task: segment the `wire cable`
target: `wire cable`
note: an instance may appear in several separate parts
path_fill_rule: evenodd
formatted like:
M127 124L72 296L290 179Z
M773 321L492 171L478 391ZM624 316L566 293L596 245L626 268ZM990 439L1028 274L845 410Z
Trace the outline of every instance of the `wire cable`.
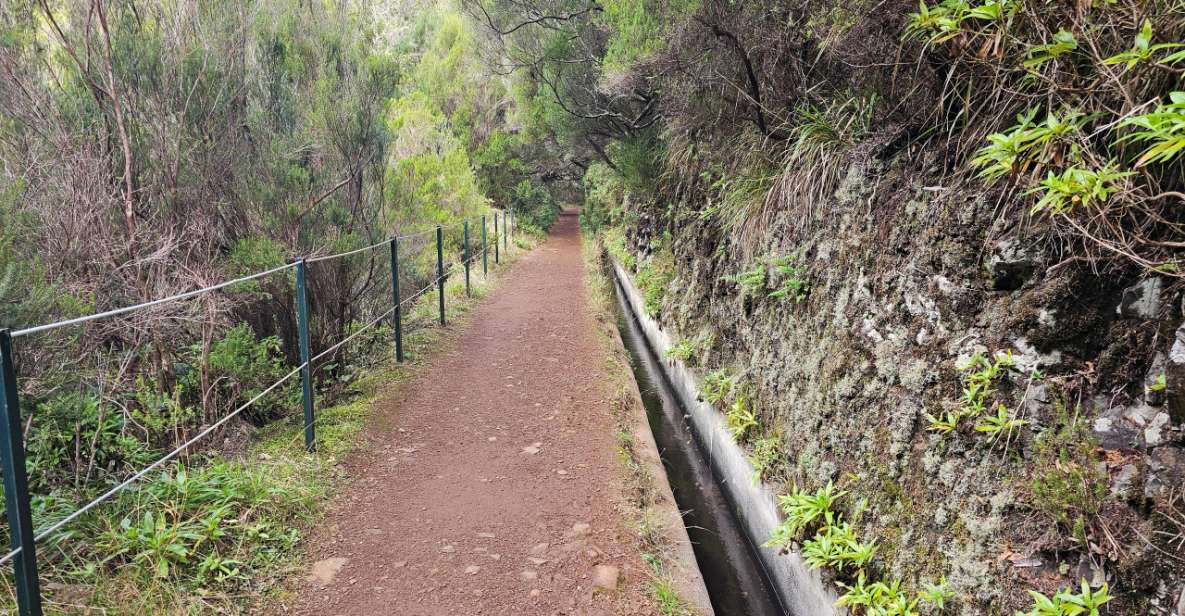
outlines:
M105 318L119 315L154 306L195 297L236 284L256 279L294 267L296 263L291 263L265 271L200 289L130 306L85 316L19 330L12 332L11 336L15 338Z
M171 460L194 444L220 427L301 371L306 364L302 363L270 386L239 407L182 444L160 459L129 477L117 485L64 518L35 534L34 543L40 542L54 532L80 517L91 509L111 498L133 483L138 481L157 468ZM10 561L20 550L19 548L0 558L0 565Z
M383 246L388 245L389 240L383 240L374 244L353 250L336 254L308 257L304 258L306 263L313 263L335 259L352 255L377 248Z

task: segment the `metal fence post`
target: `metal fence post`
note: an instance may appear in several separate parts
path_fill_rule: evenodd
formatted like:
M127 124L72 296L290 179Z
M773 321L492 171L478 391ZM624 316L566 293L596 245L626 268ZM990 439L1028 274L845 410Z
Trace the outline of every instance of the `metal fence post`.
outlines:
M488 260L487 237L487 224L486 217L484 214L481 218L482 226L481 234L482 246L483 276L484 277L488 276Z
M20 550L13 562L18 608L20 616L41 616L42 612L34 535L32 524L23 436L11 334L7 328L0 331L0 421L0 462L3 466L3 477L7 516L11 537L11 548Z
M471 296L470 275L469 233L469 223L466 219L463 226L463 254L466 292L467 297Z
M301 368L306 448L312 453L315 449L314 415L313 406L312 371L310 348L309 321L305 261L303 257L297 259L296 274L296 281L299 343L302 364Z
M397 362L404 362L404 357L402 339L402 315L399 282L398 251L398 238L393 236L390 240L390 267L392 275L392 288L394 308L393 319L394 319L395 341L396 358Z
M494 240L495 256L495 262L496 264L500 263L499 241L498 228L498 219L499 215L495 211L493 219L493 229L495 236Z
M439 321L442 326L446 324L445 309L445 286L443 256L443 235L442 228L439 224L436 228L437 262L439 309Z
M509 248L508 244L510 223L509 211L504 215L503 226L503 250L509 254Z

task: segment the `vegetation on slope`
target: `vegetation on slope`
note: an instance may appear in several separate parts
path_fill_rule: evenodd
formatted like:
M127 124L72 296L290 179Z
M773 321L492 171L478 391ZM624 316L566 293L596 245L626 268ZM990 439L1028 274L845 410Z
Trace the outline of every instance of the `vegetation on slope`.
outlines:
M844 515L781 538L829 568L857 613L1171 613L1183 588L1181 425L1185 420L1185 355L1177 350L1185 179L1181 108L1185 59L1185 10L1179 2L1028 2L1021 0L710 2L697 3L469 0L463 4L494 39L493 66L524 78L518 89L532 134L562 147L584 190L583 224L605 233L606 247L637 276L649 311L684 342L677 353L704 372L706 387L751 453L757 475L795 495L814 494L832 482L848 494ZM876 541L876 555L829 566L846 537Z
M490 75L480 55L478 30L454 7L415 2L313 3L279 0L154 3L104 0L46 0L0 6L0 326L17 329L139 303L279 266L298 255L325 255L381 242L390 236L445 225L447 268L456 268L462 237L457 221L512 208L525 228L547 228L557 215L556 185L531 162L539 153L521 132L510 80ZM182 456L45 539L39 554L50 609L108 609L118 612L241 611L274 586L335 471L332 460L353 442L367 407L357 400L375 388L366 375L391 356L391 330L382 324L315 365L321 452L315 457L301 453L300 390L292 378ZM287 271L193 299L16 340L35 527L44 530L253 398L299 363L292 272ZM391 282L385 248L308 265L313 353L345 338L390 308ZM401 280L405 297L435 277L435 252L427 235L401 242ZM431 315L405 312L409 355L422 349L416 331Z

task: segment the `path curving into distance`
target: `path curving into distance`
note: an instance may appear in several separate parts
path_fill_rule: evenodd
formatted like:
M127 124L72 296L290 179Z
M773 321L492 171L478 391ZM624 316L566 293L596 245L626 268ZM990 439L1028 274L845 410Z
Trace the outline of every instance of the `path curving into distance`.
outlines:
M513 265L493 292L472 310L455 342L390 399L379 403L369 436L374 446L346 461L351 477L340 489L309 548L310 575L284 612L301 614L432 615L524 614L657 614L646 593L648 575L640 558L637 539L620 509L625 491L606 387L606 355L586 293L581 241L576 212L564 212L548 241ZM609 566L620 572L616 590L594 589L593 577L611 578Z

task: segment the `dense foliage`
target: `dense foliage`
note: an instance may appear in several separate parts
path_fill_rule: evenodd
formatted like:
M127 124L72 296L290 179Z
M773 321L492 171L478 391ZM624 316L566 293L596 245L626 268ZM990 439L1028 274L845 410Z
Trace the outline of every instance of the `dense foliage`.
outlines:
M719 399L736 434L749 447L759 476L779 466L793 483L809 475L804 451L777 450L777 406L804 392L827 394L841 387L816 374L793 381L794 369L751 368L740 330L782 337L795 321L814 336L847 316L856 323L835 335L861 338L876 320L872 315L843 315L862 298L848 294L854 280L890 314L910 285L931 276L975 296L957 301L955 320L1019 291L1010 310L1059 304L1040 313L1061 329L1035 344L1042 353L1072 346L1076 356L1055 375L1058 394L1076 400L1119 392L1138 405L1143 374L1181 317L1166 299L1159 323L1105 325L1122 289L1142 280L1160 290L1182 277L1185 191L1185 9L1179 1L946 0L735 2L465 0L467 9L495 39L494 67L517 76L528 132L567 151L567 166L556 171L580 177L585 198L582 221L589 230L600 230L611 253L635 272L649 312L685 339L689 360L704 355L739 365L708 364L705 369L737 369L776 387L751 397L739 387ZM1124 554L1114 528L1130 528L1135 510L1177 511L1180 498L1119 504L1108 488L1084 417L1025 416L1001 402L971 413L956 407L910 437L919 452L938 434L969 432L1008 451L1018 431L1036 439L1037 460L975 461L1000 476L997 488L1022 492L1009 523L1052 512L1057 523L1042 534L1028 527L993 530L988 540L1061 562L1092 559L1120 582L1078 593L1071 564L1065 581L992 568L993 582L953 579L942 600L965 613L1078 613L1097 613L1146 612L1151 596L1180 581L1155 585L1158 560L1136 546ZM852 594L845 603L858 613L919 613L928 585L953 572L949 554L926 559L917 524L882 527L886 534L906 532L914 544L886 546L858 575L838 566L836 576ZM852 460L832 434L827 464L885 507L875 513L890 520L908 499L877 483L875 461ZM877 423L892 420L863 408L810 408L806 415L832 422L836 413ZM1113 377L1098 355L1107 344L1132 357L1130 372ZM1154 545L1179 560L1181 523L1169 523ZM1015 585L1065 583L1053 599L996 586L1001 579ZM897 601L856 596L872 587L894 590ZM991 271L1001 263L1022 263L1020 277ZM866 360L882 367L881 348L867 348ZM896 278L884 272L905 266L920 271ZM1010 337L1028 335L1019 316ZM918 336L919 354L939 355ZM1098 369L1110 390L1095 389ZM930 394L929 384L908 393ZM850 339L845 350L865 347Z
M556 217L561 190L533 161L544 153L522 134L510 80L490 74L480 55L478 30L453 7L413 1L313 3L284 0L147 3L130 0L41 0L0 6L0 326L16 329L143 302L277 267L296 257L338 253L444 224L448 268L460 259L461 222L514 208L520 225L544 230ZM293 272L289 270L197 298L16 340L37 529L45 528L270 387L298 363ZM147 583L143 593L169 611L225 602L185 599L187 591L243 583L290 548L299 533L283 528L315 488L288 471L253 469L238 462L202 462L244 455L255 429L290 419L299 409L299 387L290 379L192 451L186 465L168 465L137 488L49 537L42 557L50 576L88 585L116 571ZM342 340L390 308L390 275L385 247L308 266L313 352ZM353 389L359 365L389 354L390 333L383 326L317 363L317 396L323 404ZM431 235L418 235L400 245L404 294L429 286L436 267ZM99 606L139 600L101 591L93 600ZM171 585L180 594L153 595L150 587ZM253 550L260 559L241 562Z

